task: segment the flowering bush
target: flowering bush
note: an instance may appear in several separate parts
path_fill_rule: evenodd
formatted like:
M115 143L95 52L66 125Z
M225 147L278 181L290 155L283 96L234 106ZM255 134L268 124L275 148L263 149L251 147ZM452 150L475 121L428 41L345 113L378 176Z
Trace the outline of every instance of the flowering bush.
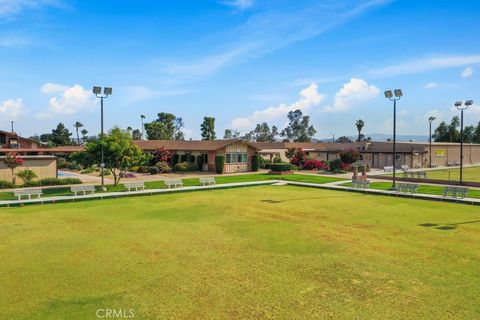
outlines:
M27 184L34 179L38 177L37 176L35 172L29 168L27 168L16 173L16 177L17 176L23 180L24 184Z
M351 171L351 165L347 163L343 162L340 162L340 170L347 171Z
M303 169L310 170L327 170L329 169L328 165L324 162L319 160L313 159L309 160L307 160L303 165Z
M172 169L171 168L167 162L157 162L155 166L159 168L160 173L167 173L171 172Z
M154 153L154 155L155 163L160 162L170 163L172 157L170 151L169 151L162 146L161 148L157 149Z
M298 148L291 152L290 163L297 166L302 167L306 160L306 153L300 148Z
M136 178L136 175L132 173L128 172L124 174L123 177L126 178Z

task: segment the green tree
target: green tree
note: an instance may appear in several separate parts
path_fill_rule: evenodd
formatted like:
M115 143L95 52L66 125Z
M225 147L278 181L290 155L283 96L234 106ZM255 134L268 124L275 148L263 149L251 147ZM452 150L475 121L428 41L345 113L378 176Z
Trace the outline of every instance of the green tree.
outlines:
M63 123L59 123L56 128L52 130L51 137L51 141L54 145L58 146L62 146L71 145L71 139L70 137L72 134L64 125Z
M216 138L215 125L215 118L206 116L203 118L203 122L201 125L201 132L202 140L215 140Z
M473 141L475 143L480 143L480 121L479 121L476 127L475 126Z
M182 118L177 118L174 114L162 112L158 114L158 118L152 122L143 124L144 125L148 140L184 140L184 135L181 129L184 125Z
M449 128L445 121L442 121L435 130L433 136L435 142L448 142L449 140Z
M76 130L77 142L78 146L80 144L79 129L80 128L85 126L80 122L78 121L72 126L74 126Z
M364 136L361 132L365 124L363 120L362 119L358 119L355 124L358 132L358 136L357 141L359 142L363 140L364 140Z
M127 132L116 127L103 137L103 140L99 140L89 141L85 146L85 151L73 155L73 159L86 166L90 166L101 163L101 156L102 144L104 148L104 158L105 168L111 172L114 178L114 185L116 186L129 168L133 166L146 164L152 156L144 154L142 150L133 144L131 136Z
M142 135L140 130L138 129L134 129L132 132L132 139L135 140L141 140Z
M451 121L451 122L448 126L449 142L459 142L460 140L460 133L457 128L460 126L460 120L458 116L454 116Z
M475 127L471 125L469 126L464 127L463 135L463 139L465 143L473 143L475 138Z
M264 122L260 124L257 124L254 130L248 133L250 139L247 140L253 140L257 142L274 142L276 137L279 133L278 132L278 128L274 125L270 128L266 122Z
M86 141L88 132L88 130L84 129L82 129L81 132L82 136L82 140L85 141Z
M335 141L338 143L350 143L354 142L348 137L346 136L342 136L340 137Z
M238 130L226 129L225 130L223 139L231 139L236 138L240 136L240 132Z
M287 116L289 121L287 127L282 130L281 135L282 137L286 137L289 141L298 142L310 142L311 138L315 135L316 131L314 127L310 123L310 116L303 116L302 111L298 109L294 111L290 111Z
M4 165L11 170L12 180L12 184L16 185L15 184L16 180L15 169L19 166L21 166L24 162L24 161L21 157L16 154L7 154L3 159Z

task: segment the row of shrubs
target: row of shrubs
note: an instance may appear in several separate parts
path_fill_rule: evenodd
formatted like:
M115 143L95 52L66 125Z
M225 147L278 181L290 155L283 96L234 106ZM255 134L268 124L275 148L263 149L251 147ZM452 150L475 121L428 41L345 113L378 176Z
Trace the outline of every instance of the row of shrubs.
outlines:
M23 184L22 187L35 187L46 186L63 185L80 184L82 183L80 179L76 178L46 178L42 179L29 181ZM0 180L0 189L9 189L19 187L18 185L12 184L14 183L8 181Z
M158 162L153 166L140 166L132 167L131 170L132 171L140 173L149 173L153 175L163 173L168 173L173 171L180 172L184 172L199 171L199 164L192 162L183 162L174 164L172 168L168 163L164 162Z

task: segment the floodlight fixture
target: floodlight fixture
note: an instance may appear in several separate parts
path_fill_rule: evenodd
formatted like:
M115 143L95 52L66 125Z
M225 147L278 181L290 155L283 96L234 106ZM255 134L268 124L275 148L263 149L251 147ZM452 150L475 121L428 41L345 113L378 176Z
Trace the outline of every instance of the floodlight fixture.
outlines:
M384 92L385 96L385 97L389 99L393 97L393 94L391 90L388 90Z
M107 96L112 94L112 88L110 87L104 87L104 94Z
M94 86L93 89L93 93L97 95L100 94L101 94L101 87L97 86Z
M473 105L473 100L466 100L468 101L464 101L466 102L464 103L467 107Z
M399 98L403 96L402 90L400 89L395 89L394 92L396 97Z

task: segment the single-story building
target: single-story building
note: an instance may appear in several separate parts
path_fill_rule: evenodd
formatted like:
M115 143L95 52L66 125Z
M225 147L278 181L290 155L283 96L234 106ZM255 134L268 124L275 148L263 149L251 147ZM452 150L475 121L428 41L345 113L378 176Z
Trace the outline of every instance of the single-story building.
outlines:
M224 173L231 173L252 171L252 157L259 150L252 143L244 141L240 139L229 139L227 140L216 140L212 141L194 140L189 141L171 140L135 140L134 143L145 152L154 152L163 147L174 155L179 156L178 162L188 161L199 162L197 157L201 157L201 161L204 165L202 169L204 171L216 172L215 158L218 154L225 156Z

